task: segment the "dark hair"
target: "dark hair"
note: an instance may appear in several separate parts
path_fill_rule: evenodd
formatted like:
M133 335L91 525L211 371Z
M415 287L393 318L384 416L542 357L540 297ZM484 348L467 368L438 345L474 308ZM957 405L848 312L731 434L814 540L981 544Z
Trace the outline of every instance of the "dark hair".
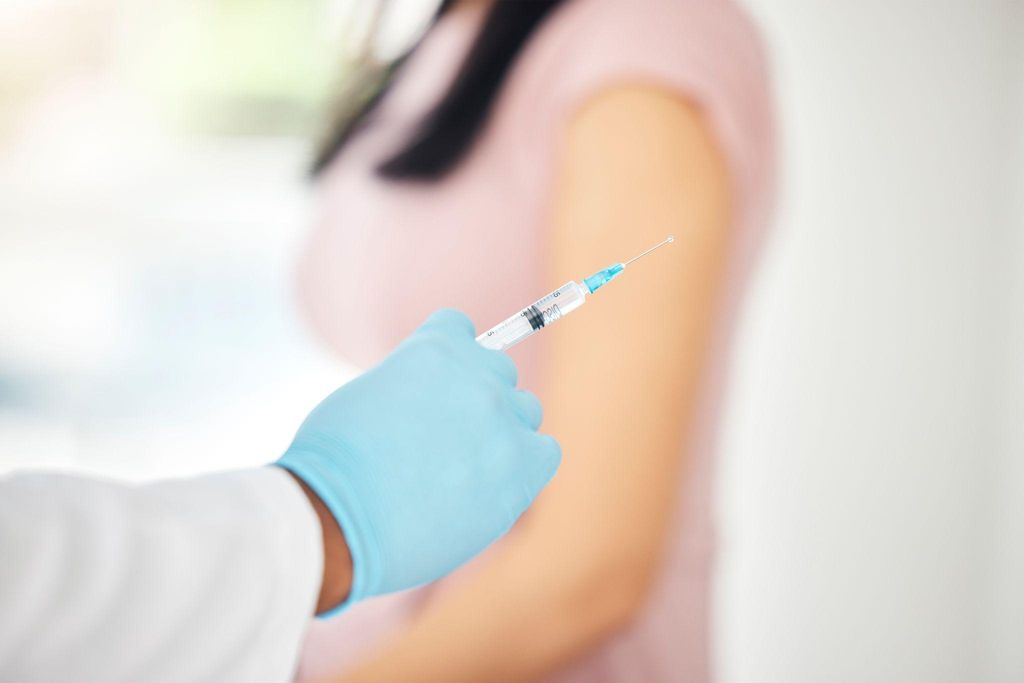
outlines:
M455 167L469 151L484 127L496 97L515 60L534 31L563 0L494 0L480 31L448 90L436 106L427 113L401 148L378 165L377 172L383 177L394 180L434 181L443 177ZM385 69L374 92L361 98L364 103L349 108L350 114L340 116L327 140L316 156L312 169L313 176L323 171L358 131L369 122L374 111L394 81L402 66L414 51L415 47ZM454 0L444 0L435 16L435 22L454 6Z

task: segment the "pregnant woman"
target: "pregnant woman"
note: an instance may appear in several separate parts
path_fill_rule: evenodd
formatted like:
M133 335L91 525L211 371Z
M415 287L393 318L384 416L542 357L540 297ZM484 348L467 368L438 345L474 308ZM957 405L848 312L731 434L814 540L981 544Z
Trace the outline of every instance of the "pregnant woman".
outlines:
M299 671L303 681L612 681L709 681L709 591L715 550L712 505L716 418L727 367L730 332L751 264L766 227L772 188L771 104L760 40L745 14L727 0L581 0L512 2L444 1L426 35L407 57L382 71L384 87L354 103L323 150L316 167L319 217L304 257L302 297L313 326L337 351L359 366L374 363L440 305L464 309L483 330L555 287L634 253L672 233L677 240L565 321L511 350L521 369L520 385L539 394L546 408L543 429L559 439L564 452L561 470L530 511L504 539L463 570L435 585L356 606L350 613L312 625Z

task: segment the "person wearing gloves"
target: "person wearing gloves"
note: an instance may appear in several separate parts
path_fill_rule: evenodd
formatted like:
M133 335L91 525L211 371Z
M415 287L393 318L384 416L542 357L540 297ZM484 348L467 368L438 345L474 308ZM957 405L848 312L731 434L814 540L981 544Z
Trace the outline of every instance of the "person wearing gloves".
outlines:
M0 480L0 681L290 681L301 641L310 614L330 615L368 597L421 585L447 574L504 534L554 475L562 455L555 439L538 433L542 409L534 395L516 389L517 369L507 355L478 346L470 319L455 310L437 311L378 366L338 389L313 410L276 466L135 486L59 474L17 474Z

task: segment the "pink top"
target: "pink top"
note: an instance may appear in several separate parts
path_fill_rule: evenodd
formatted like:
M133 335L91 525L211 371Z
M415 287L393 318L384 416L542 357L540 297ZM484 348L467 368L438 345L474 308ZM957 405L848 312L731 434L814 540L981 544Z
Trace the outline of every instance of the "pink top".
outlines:
M669 553L648 603L633 624L581 658L552 680L569 682L709 680L709 593L713 547L711 483L714 429L731 323L747 272L766 225L772 190L772 120L764 57L759 39L748 18L728 0L571 0L537 31L516 63L478 143L452 174L436 184L389 182L376 177L373 168L403 143L413 126L446 88L481 22L485 3L471 3L451 11L429 36L383 103L372 125L354 139L330 167L320 183L320 215L300 268L303 300L315 327L344 357L360 365L374 364L437 307L453 306L467 311L481 329L489 326L560 283L543 278L548 226L544 218L550 196L556 140L572 110L596 91L618 83L650 83L676 92L702 105L728 159L737 203L728 295L693 434ZM299 670L302 681L343 671L412 615L432 587L364 602L338 618L313 624ZM536 390L545 337L539 335L511 352L521 368L521 385Z

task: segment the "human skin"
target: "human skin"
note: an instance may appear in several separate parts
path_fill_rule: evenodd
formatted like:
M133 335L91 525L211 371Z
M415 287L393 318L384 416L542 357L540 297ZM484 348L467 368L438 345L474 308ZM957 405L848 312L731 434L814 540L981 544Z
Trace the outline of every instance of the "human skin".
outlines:
M567 273L585 273L615 257L624 258L672 233L677 241L628 273L628 281L602 289L599 303L576 312L570 321L545 330L549 352L541 397L545 410L545 429L560 439L565 457L558 476L507 538L490 552L477 571L463 583L437 595L389 643L339 680L350 682L402 681L489 682L535 680L587 652L628 622L641 607L668 542L671 516L678 492L679 470L686 460L685 437L690 426L720 297L730 230L730 186L725 162L700 108L671 92L643 84L620 84L593 95L575 112L562 136L546 252L553 282Z
M353 565L350 552L341 528L325 504L303 480L288 471L289 475L298 483L316 514L320 524L323 547L323 570L316 608L317 615L341 604L350 592L353 575Z

